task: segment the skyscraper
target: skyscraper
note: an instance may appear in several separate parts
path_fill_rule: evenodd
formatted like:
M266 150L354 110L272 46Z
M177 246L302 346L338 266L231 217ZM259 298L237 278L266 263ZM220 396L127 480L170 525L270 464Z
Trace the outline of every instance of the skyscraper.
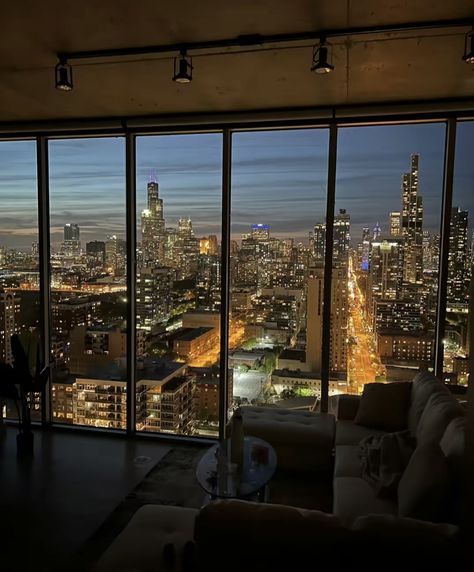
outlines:
M178 274L178 279L183 279L192 277L196 275L198 268L198 259L200 251L200 241L195 237L191 219L188 217L183 217L178 220L178 227L175 240L173 246L173 253L172 257L173 263L177 270Z
M330 372L347 374L347 336L348 314L348 287L347 270L343 268L333 268L332 275L331 300L330 341ZM321 359L323 315L324 268L322 264L309 269L309 274L307 282L307 307L306 330L306 363L310 371L321 373Z
M348 260L350 244L350 216L345 209L339 209L339 213L335 215L334 219L333 240L333 260L342 263L347 264ZM314 227L314 232L310 239L313 246L313 253L316 261L324 261L325 255L326 233L326 223L317 223Z
M369 267L370 244L371 242L370 227L363 227L362 232L362 240L360 244L360 266L362 271L368 271Z
M468 234L468 211L462 210L458 207L453 207L451 212L448 263L448 280L447 285L448 291L447 298L449 303L465 303L468 297L470 272Z
M422 250L423 236L423 207L422 198L419 194L419 154L412 154L410 162L410 171L403 174L402 179L402 200L401 223L401 233L405 242L404 271L404 280L409 283L416 283L421 284L423 280L423 254Z
M111 273L115 276L122 276L125 274L126 266L126 245L125 240L114 235L106 236L107 239L105 243L105 251L106 263Z
M325 254L326 229L325 223L317 223L314 227L314 256L316 261L323 261Z
M375 302L379 300L395 300L399 298L401 292L403 279L403 240L399 238L392 238L372 242L370 251L369 282L367 301L368 311L373 315Z
M141 216L143 261L145 264L152 263L162 263L164 259L166 239L165 224L163 213L163 201L159 196L159 184L155 181L152 175L147 185L147 208L142 211Z
M390 228L390 235L393 237L400 236L401 232L401 213L398 211L393 211L391 212L390 213L390 218L389 222Z
M64 255L69 256L78 256L80 253L80 230L79 225L75 224L68 223L64 225L64 234L63 251Z
M136 295L136 305L137 323L139 328L150 331L160 323L169 319L172 308L172 289L175 270L166 267L140 266L137 270Z
M255 240L262 241L268 241L270 237L270 228L268 224L263 224L259 223L257 224L252 224L251 231L251 238Z
M335 215L334 222L333 251L333 260L347 265L350 245L350 215L346 213L346 209L340 209L338 214Z

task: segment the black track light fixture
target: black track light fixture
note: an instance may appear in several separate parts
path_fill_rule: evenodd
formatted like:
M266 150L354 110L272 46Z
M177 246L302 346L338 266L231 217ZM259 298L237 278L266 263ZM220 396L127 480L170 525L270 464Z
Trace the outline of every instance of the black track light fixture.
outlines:
M190 83L192 80L192 74L193 70L192 59L191 57L187 55L186 49L180 49L180 57L175 57L174 62L174 70L173 81L180 83Z
M55 68L55 88L64 91L70 91L73 89L72 70L71 65L67 63L67 60L61 58Z
M319 44L313 48L313 56L311 70L312 71L319 74L326 74L332 72L334 69L334 65L331 64L331 55L330 51L331 47L326 41L326 37L321 36Z
M464 54L462 60L470 64L474 64L474 27L473 30L467 34L466 33L465 40L465 45Z

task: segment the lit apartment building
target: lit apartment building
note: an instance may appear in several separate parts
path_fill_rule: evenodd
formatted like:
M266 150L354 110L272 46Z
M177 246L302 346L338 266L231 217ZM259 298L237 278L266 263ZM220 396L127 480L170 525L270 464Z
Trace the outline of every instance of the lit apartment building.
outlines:
M171 269L166 267L159 267L150 262L148 266L140 266L137 270L136 295L136 302L137 322L140 328L150 331L159 324L165 321L169 318L173 304L171 291L175 272Z
M85 377L81 377L76 379L73 385L73 420L74 424L84 425L103 428L120 429L126 429L126 382L123 380L105 380ZM104 371L100 374L104 377Z
M92 300L87 296L63 296L52 302L52 323L54 332L58 334L64 334L76 327L90 325L97 317L100 307L100 301Z
M72 424L74 421L74 384L75 378L67 376L61 380L56 378L52 384L53 419L60 423Z
M140 413L140 429L148 431L190 435L194 432L195 417L194 408L194 386L195 380L193 375L184 373L183 375L174 376L166 380L156 380L144 378L139 382L143 388L141 404L145 398L145 414Z
M218 419L219 405L220 381L218 368L206 367L201 368L190 368L190 372L196 375L194 397L196 419L199 424L204 424L207 422L216 422ZM233 401L233 368L228 368L228 400L227 405L229 411Z
M0 362L12 363L13 358L11 350L10 338L13 334L18 333L18 318L20 311L20 299L14 292L0 291Z
M178 337L173 341L173 349L180 358L187 360L193 359L210 350L218 343L218 337L217 332L214 328L206 327L200 327L186 330Z
M434 351L434 341L433 336L422 333L406 333L385 331L387 332L380 332L377 336L377 351L383 363L401 363L405 365L412 365L418 367L421 365L431 366L433 361Z

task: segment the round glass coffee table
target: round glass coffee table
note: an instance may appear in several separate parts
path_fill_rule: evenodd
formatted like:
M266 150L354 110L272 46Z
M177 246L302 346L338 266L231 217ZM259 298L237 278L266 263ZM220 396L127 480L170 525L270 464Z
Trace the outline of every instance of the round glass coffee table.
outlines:
M277 464L277 456L272 446L264 440L254 437L248 436L243 439L243 463L240 469L230 461L230 445L229 440L214 445L201 457L196 470L196 477L200 485L212 500L217 498L254 499L261 501L265 500L265 490L266 486L274 474Z

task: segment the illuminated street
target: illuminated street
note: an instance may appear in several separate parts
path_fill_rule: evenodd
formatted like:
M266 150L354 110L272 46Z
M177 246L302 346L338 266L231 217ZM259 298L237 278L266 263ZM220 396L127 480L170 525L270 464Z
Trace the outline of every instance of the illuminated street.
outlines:
M375 344L371 330L363 311L365 300L357 281L357 277L353 269L352 261L350 258L349 269L349 302L350 306L349 329L349 336L352 341L349 345L348 352L348 376L352 391L356 393L361 393L364 384L375 381L377 376L383 376L385 373L385 369L376 352Z
M203 367L213 365L219 361L220 347L220 343L219 341L220 337L219 335L213 348L200 355L189 362L189 365L193 367ZM229 322L229 350L234 349L240 345L245 339L245 325L239 320L235 320L231 318Z

